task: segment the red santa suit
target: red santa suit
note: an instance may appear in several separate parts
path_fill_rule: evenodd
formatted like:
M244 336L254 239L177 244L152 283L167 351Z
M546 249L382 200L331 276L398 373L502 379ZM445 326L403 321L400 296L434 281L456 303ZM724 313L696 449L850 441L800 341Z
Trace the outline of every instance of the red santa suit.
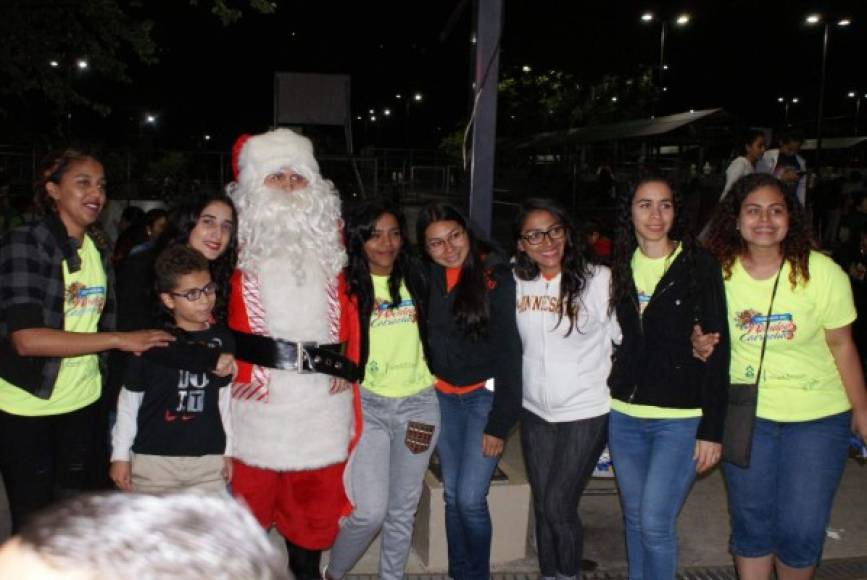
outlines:
M337 534L339 519L351 510L343 485L343 474L356 426L360 426L356 396L352 389L338 390L335 377L310 368L331 365L329 372L340 375L347 361L317 346L339 344L345 337L341 330L340 273L346 259L341 239L338 198L332 184L321 177L310 140L287 129L281 129L239 140L235 149L236 181L229 186L229 193L237 207L239 223L239 266L232 279L229 307L229 325L239 337L238 355L239 371L232 388L233 453L235 458L232 485L234 493L244 499L263 527L274 525L287 540L308 550L328 549ZM292 192L264 186L266 176L288 169L304 177L308 186ZM313 346L306 356L297 350Z

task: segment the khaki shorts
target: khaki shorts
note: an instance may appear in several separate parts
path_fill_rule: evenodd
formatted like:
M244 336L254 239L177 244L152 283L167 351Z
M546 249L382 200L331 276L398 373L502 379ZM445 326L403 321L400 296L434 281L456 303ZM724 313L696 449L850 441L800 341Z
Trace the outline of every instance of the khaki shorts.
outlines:
M163 456L143 454L133 454L131 464L131 475L133 491L147 493L154 493L185 490L195 490L213 493L227 493L227 485L223 477L224 459L223 455L208 455L197 457L175 456Z

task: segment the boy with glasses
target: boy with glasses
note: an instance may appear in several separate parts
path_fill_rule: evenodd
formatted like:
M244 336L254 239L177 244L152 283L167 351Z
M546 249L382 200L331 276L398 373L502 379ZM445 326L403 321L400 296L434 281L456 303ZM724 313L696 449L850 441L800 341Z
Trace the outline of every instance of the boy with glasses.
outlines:
M204 368L173 369L156 364L143 357L133 357L128 365L118 402L117 421L112 433L113 450L110 477L120 489L127 491L156 492L190 489L212 492L225 492L232 473L229 410L231 376L218 377ZM218 369L223 363L234 367L232 334L224 327L212 324L212 312L216 299L217 286L211 279L207 259L197 251L186 246L177 245L168 247L155 262L156 288L162 309L170 318L171 331L178 336L178 342L196 342L221 351Z

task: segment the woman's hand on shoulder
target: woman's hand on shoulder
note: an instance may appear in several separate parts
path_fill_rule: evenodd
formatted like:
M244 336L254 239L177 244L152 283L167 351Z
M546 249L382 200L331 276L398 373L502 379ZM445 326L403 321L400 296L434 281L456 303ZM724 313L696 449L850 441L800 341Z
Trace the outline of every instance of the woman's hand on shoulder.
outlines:
M164 347L176 340L174 336L167 332L160 330L148 329L150 330L142 330L116 333L118 337L118 344L117 349L123 351L132 353L138 355L154 347Z
M696 324L690 337L692 345L692 351L694 357L706 362L712 354L716 345L720 342L720 333L703 333L701 326Z

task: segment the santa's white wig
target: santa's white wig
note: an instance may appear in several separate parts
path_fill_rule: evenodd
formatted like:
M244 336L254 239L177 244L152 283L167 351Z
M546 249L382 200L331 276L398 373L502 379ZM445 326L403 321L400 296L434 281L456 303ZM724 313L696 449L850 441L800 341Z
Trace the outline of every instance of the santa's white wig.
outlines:
M233 148L233 165L236 180L226 188L237 209L239 218L238 237L239 247L238 268L255 275L265 258L284 258L287 265L307 263L314 258L324 267L327 278L336 277L346 264L346 255L340 232L340 199L332 182L321 177L310 140L288 129L280 128L264 134L240 137ZM307 179L307 187L290 192L264 185L266 177L284 170L291 170ZM296 281L303 283L303 268L297 268Z

